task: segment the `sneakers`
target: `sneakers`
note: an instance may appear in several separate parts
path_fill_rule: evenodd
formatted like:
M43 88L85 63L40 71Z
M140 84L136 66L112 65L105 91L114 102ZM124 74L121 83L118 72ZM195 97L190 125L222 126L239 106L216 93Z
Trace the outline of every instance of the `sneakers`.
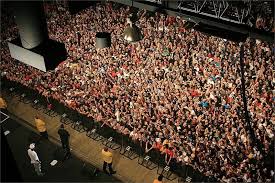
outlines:
M44 176L45 174L46 173L42 173L38 174L38 176Z
M111 176L112 174L116 174L116 171L113 171L109 173L109 172L105 170L104 172L109 175Z
M103 170L104 172L105 173L109 175L111 174L106 170Z

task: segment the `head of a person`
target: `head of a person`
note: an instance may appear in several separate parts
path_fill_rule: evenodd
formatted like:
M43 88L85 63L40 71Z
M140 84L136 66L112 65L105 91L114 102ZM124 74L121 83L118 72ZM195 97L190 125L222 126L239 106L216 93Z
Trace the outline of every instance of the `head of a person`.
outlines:
M163 175L159 175L158 177L158 181L162 181L163 179Z
M60 127L62 129L64 129L64 124L61 124Z
M106 151L108 151L108 147L104 147L104 151L108 152Z
M39 119L39 116L37 115L35 115L35 119Z
M35 149L35 143L31 143L29 146L30 149L33 150Z

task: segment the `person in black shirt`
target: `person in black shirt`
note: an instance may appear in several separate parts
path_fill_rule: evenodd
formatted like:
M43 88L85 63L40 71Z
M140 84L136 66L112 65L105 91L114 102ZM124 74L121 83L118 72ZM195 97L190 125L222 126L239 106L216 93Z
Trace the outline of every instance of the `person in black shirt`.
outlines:
M64 159L68 159L69 158L71 154L70 155L69 139L70 134L69 134L67 130L64 129L64 125L62 123L59 130L58 129L58 133L59 135L61 140L62 146L65 152L65 156Z

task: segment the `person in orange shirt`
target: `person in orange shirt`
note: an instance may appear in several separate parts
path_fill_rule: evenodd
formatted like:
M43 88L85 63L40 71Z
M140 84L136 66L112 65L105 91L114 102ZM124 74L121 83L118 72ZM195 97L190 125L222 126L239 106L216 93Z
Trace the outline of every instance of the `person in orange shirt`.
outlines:
M108 147L104 147L102 150L102 158L104 162L103 167L103 171L108 174L111 175L111 174L115 174L117 172L113 170L112 167L112 156L113 158L112 152L109 151ZM106 170L107 166L108 164L109 172Z
M42 137L46 139L48 139L48 136L46 128L46 123L42 120L36 115L35 118L35 122L37 129L39 132L41 136Z
M157 179L154 179L153 183L164 183L162 182L163 178L163 175L159 175Z
M6 101L1 97L0 98L0 109L3 110L1 109L6 109L7 107Z

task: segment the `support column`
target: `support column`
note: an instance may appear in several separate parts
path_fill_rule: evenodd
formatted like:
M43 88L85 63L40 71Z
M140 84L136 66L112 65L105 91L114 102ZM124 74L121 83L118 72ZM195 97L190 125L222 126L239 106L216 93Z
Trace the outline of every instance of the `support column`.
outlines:
M27 49L31 49L41 44L44 40L48 39L47 25L45 19L43 5L41 1L16 1L18 2L13 2L13 7L15 19L15 21L19 30L20 37L21 41L23 47Z
M241 76L242 96L243 102L244 116L247 128L246 129L247 133L250 135L249 137L252 143L253 148L254 147L257 147L260 152L262 152L262 150L259 146L259 144L254 132L254 131L251 125L250 115L248 109L247 105L246 90L245 77L244 72L245 74L244 66L245 68L243 57L244 59L244 47L243 42L241 42L239 43L240 53L240 71Z

